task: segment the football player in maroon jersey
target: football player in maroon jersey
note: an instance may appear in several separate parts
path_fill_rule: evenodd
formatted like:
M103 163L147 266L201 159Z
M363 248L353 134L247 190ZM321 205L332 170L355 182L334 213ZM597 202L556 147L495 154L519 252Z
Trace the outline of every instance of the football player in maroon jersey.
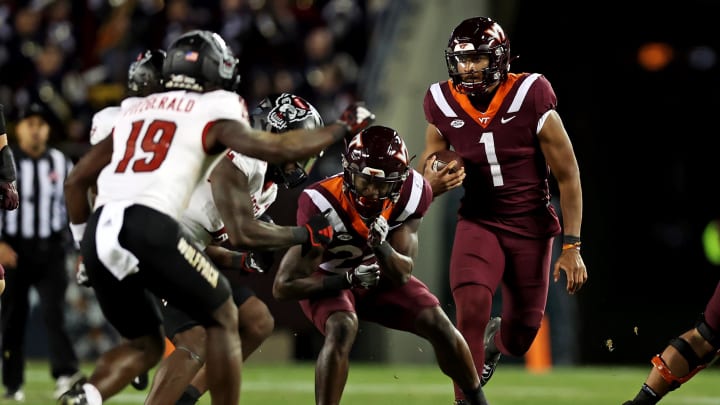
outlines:
M548 80L539 73L510 73L510 43L501 26L489 17L474 17L462 21L452 32L445 54L450 79L430 85L423 100L427 123L426 142L418 167L431 185L436 197L447 190L464 185L450 264L450 284L456 306L458 328L467 340L484 385L493 374L501 353L521 357L528 350L540 327L548 293L553 237L563 231L564 238L563 251L555 265L553 276L558 282L561 270L565 272L567 293L575 294L587 281L587 272L580 253L581 240L582 198L579 170L572 144L556 108L556 96ZM460 154L466 164L464 169L451 174L452 164L437 172L423 166L426 158L436 151L451 148ZM558 182L563 220L562 227L550 200L548 181L551 172ZM498 286L502 286L503 315L490 321L492 300ZM456 399L462 404L462 393L456 386Z
M349 141L343 156L343 172L307 187L298 199L297 221L301 223L316 213L330 211L327 217L334 229L334 238L327 247L308 250L290 248L282 260L273 287L273 295L280 300L297 299L307 317L326 338L316 364L316 404L339 404L348 375L350 352L358 331L358 320L362 319L395 329L413 333L426 339L432 344L441 370L459 386L471 404L487 404L466 342L441 308L438 300L421 281L412 275L414 260L418 250L417 231L433 197L430 186L419 173L409 167L410 159L404 142L394 129L382 126L373 126L361 132Z

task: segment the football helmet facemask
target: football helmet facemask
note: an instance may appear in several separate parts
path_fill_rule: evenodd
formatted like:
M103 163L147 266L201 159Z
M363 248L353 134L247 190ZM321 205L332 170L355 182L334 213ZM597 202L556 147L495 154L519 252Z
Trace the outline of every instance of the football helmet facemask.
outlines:
M490 88L506 79L510 68L510 43L501 26L492 19L485 17L474 17L462 21L452 32L445 52L445 56L449 75L456 90L464 94L486 94ZM479 81L474 78L477 72L465 73L459 73L458 64L473 59L478 59L481 55L486 55L489 59L489 66L481 70L482 77Z
M262 100L251 113L251 121L254 128L260 130L279 134L298 129L312 129L321 127L325 124L314 106L301 97L288 93L270 95ZM268 179L278 184L282 184L287 188L295 187L301 184L307 177L318 158L322 156L323 151L317 155L300 161L277 165L269 163L267 175Z
M147 50L139 54L134 62L129 66L127 88L129 96L146 96L163 90L162 70L163 64L166 57L166 51L159 49L154 50Z
M343 155L343 188L346 195L353 203L357 211L363 219L368 220L374 219L398 200L402 186L408 176L410 160L407 148L403 140L395 130L384 126L371 126L357 134L348 144Z
M209 91L219 88L234 92L239 85L238 60L219 34L205 30L192 30L180 36L168 47L167 56L163 65L163 75L165 87L169 89L182 89L200 92Z

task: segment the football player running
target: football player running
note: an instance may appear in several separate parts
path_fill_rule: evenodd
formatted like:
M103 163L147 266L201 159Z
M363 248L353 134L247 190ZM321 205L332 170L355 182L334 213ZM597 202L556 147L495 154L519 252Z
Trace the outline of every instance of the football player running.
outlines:
M452 31L446 51L446 59L450 80L432 84L425 94L424 109L427 122L426 142L420 163L436 151L452 147L464 159L465 167L453 174L451 165L435 173L430 166L418 167L431 185L435 196L464 184L450 263L450 285L456 305L457 325L469 344L477 368L482 370L483 386L491 378L501 354L521 356L527 352L541 325L548 293L553 238L563 230L564 236L562 252L555 264L553 276L557 283L562 269L567 277L566 290L571 294L578 292L589 277L580 252L581 243L582 197L579 170L570 139L556 110L556 96L548 80L539 73L510 73L510 43L501 26L489 17L473 17L463 21ZM562 227L550 200L548 177L552 171L558 183L563 221ZM490 319L493 296L502 282L502 317ZM456 402L463 403L461 390L456 386Z
M159 306L153 294L178 307L203 325L206 331L207 380L213 404L238 404L242 356L238 331L237 308L232 299L229 283L203 251L199 250L181 228L178 221L197 183L208 168L222 157L226 148L276 164L313 156L343 137L352 129L367 125L371 113L363 107L351 104L338 122L319 129L292 131L293 136L281 136L251 129L244 101L233 91L239 62L219 35L208 31L194 30L180 36L169 46L163 68L163 78L166 91L145 97L124 99L111 136L101 141L82 157L64 184L70 222L81 228L86 224L80 248L89 280L106 318L126 340L102 355L87 383L77 384L59 399L60 404L100 404L126 387L135 376L147 371L159 362L164 352L164 336ZM307 224L287 229L287 238L310 249L313 245L323 246L332 239L332 230L323 216L319 215ZM98 189L94 213L88 203L87 194L96 179ZM239 228L231 216L226 223L229 229Z
M289 189L298 186L305 181L316 159L315 155L300 162L275 165L228 150L227 158L220 161L209 176L209 181L200 182L193 194L188 207L181 219L181 223L223 272L262 272L273 264L258 251L241 252L225 249L230 245L222 217L234 216L241 228L229 231L237 245L246 248L284 248L293 244L285 238L286 227L274 225L265 212L276 199L279 184ZM205 356L205 330L200 324L174 306L169 304L162 307L166 334L177 349L161 362L155 374L148 401L155 403L195 404L207 388L203 364ZM322 127L323 121L316 109L301 97L287 93L268 96L250 113L253 128L278 134L298 129L312 129ZM274 320L267 306L246 286L231 281L238 278L226 273L231 282L234 302L238 307L238 321L241 340L243 360L247 359L274 330Z
M329 218L335 237L328 246L314 246L306 253L306 247L294 246L287 251L280 264L273 286L273 295L280 300L298 299L305 315L326 338L317 360L315 396L316 404L339 405L348 376L350 352L358 331L358 319L372 321L387 327L413 333L426 339L432 344L440 369L460 386L471 404L487 404L468 346L439 305L439 301L412 272L418 248L417 231L433 197L430 186L421 174L409 168L410 160L405 143L395 130L382 126L370 126L349 141L343 155L343 172L308 186L298 199L297 223L302 223L329 209Z
M148 49L138 55L135 61L129 66L126 92L128 97L144 97L164 90L162 83L162 67L167 53L161 49L152 50ZM91 121L90 144L94 145L111 135L114 123L121 109L120 106L108 106L95 113ZM89 286L84 264L80 255L76 275L76 279L80 285ZM134 378L131 384L135 389L142 390L148 386L148 376L146 372ZM75 241L78 248L84 230L73 224L69 224ZM96 191L96 186L92 186L90 193L92 204Z

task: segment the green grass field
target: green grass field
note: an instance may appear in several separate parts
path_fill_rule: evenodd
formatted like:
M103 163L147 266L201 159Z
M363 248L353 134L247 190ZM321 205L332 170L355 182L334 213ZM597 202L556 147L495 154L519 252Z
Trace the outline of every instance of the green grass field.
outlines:
M557 368L546 374L529 374L522 366L502 365L485 390L491 405L619 405L634 396L650 368L591 367ZM342 405L452 405L451 381L433 365L384 365L353 363ZM244 370L241 401L242 405L314 405L314 375L313 364L274 365L248 363ZM667 396L661 403L665 405L699 405L720 404L720 372L716 366L700 373L680 389ZM52 392L54 385L49 375L47 363L30 361L26 373L26 405L53 405ZM105 403L116 405L143 404L144 394L129 388ZM199 404L209 405L210 401L206 394ZM92 369L92 364L82 367L88 374Z

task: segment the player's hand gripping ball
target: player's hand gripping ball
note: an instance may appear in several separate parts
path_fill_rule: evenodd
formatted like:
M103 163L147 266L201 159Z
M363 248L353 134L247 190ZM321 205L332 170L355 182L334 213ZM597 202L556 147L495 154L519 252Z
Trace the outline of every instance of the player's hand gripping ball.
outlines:
M432 163L432 167L431 167L433 171L440 171L451 162L454 160L457 161L456 166L450 170L450 173L454 173L464 167L464 162L462 158L459 154L452 150L442 150L435 152L428 156L428 161L432 156L436 157L436 160Z

